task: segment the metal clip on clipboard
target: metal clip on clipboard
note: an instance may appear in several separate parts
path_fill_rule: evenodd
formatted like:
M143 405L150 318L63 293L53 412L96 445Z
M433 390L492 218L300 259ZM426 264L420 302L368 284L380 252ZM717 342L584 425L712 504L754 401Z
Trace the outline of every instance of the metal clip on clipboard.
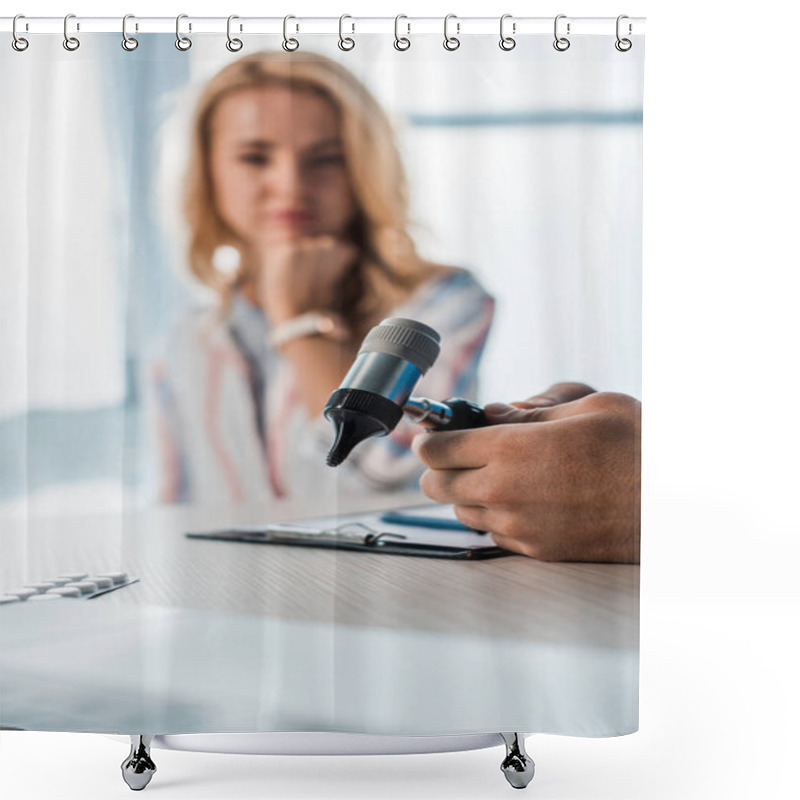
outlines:
M409 541L407 535L386 531L379 531L362 522L351 521L332 528L293 524L275 524L253 527L237 527L229 529L198 533L191 532L186 534L188 538L246 542L261 544L278 544L327 548L389 554L458 559L484 559L513 554L508 551L493 545L469 547Z
M379 532L362 522L348 522L334 528L329 529L287 524L273 524L259 530L254 534L275 542L292 544L297 543L353 543L368 546L375 546L383 539L389 537L399 539L407 539L405 535L386 532Z

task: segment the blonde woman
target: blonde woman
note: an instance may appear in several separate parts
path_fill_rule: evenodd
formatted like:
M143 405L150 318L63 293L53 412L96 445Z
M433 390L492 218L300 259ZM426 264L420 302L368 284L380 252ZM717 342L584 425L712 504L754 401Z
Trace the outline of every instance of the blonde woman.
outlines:
M184 208L190 235L188 261L192 276L218 294L217 309L191 314L176 324L164 357L153 369L161 466L159 494L162 501L236 502L320 491L340 480L356 487L394 488L412 485L423 469L409 451L414 426L402 422L391 437L365 442L336 473L324 463L332 429L320 415L326 400L344 377L366 332L386 316L406 316L432 325L443 337L442 354L419 388L434 397L475 395L477 365L491 322L494 302L468 272L421 260L408 233L405 177L390 125L381 107L353 75L323 55L262 52L231 62L206 84L195 111ZM238 266L232 275L216 268L215 255L223 245L238 251Z

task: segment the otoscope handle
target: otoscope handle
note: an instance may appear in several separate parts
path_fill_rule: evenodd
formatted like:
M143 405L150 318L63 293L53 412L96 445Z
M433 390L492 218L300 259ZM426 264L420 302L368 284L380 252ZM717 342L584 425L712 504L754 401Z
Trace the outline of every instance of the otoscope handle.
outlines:
M431 428L431 430L438 431L477 428L486 426L488 422L482 407L470 401L460 398L450 398L443 402L452 410L452 416L446 423Z

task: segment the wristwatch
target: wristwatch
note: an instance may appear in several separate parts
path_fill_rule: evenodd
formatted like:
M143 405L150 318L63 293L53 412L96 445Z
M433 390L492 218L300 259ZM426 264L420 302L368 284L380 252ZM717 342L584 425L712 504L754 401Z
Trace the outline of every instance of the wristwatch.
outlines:
M280 347L295 339L318 335L337 341L343 341L349 338L346 326L341 316L333 312L325 311L309 311L276 326L267 336L267 344L274 347Z

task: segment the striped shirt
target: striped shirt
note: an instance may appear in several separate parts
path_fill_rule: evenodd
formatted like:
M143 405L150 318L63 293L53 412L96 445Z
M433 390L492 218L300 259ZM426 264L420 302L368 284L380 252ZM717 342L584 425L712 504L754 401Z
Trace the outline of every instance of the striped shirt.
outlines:
M419 426L404 418L389 436L363 441L336 471L325 464L325 457L332 440L332 426L323 418L309 419L299 398L290 363L268 343L269 324L261 309L238 294L225 321L207 308L188 314L174 326L161 356L152 364L149 407L156 460L156 489L159 502L198 502L220 504L322 494L335 498L338 491L382 491L415 487L423 468L408 448ZM429 280L388 315L415 319L432 326L442 337L441 352L436 362L415 388L414 394L439 399L456 396L474 399L477 391L477 368L493 318L494 301L468 271L455 269Z

